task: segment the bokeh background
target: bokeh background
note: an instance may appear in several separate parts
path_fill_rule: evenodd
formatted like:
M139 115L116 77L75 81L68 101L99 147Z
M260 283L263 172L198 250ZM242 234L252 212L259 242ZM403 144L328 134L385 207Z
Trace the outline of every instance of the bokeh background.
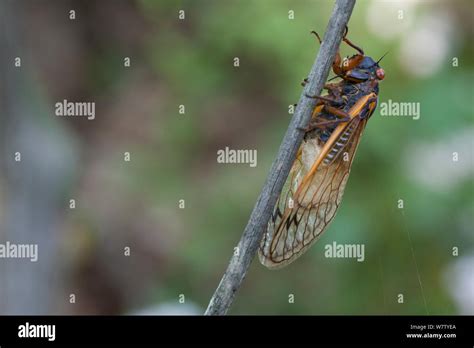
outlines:
M334 5L331 1L300 0L94 1L0 1L0 163L0 243L39 243L39 261L0 259L0 314L200 314L205 310L244 228L290 120L288 106L296 102L301 92L300 82L308 73L319 47L310 30L323 33ZM421 107L421 119L381 116L379 108L372 117L362 139L338 216L322 238L302 257L282 271L268 271L255 260L230 312L236 314L474 314L473 68L474 5L469 1L379 1L359 0L349 22L349 37L375 59L389 52L382 62L387 78L381 83L380 102L419 102ZM96 119L54 116L54 103L62 100L96 102ZM324 246L333 242L365 244L365 261L324 258ZM258 150L258 166L217 163L217 151L227 147ZM16 151L22 152L22 162L13 161ZM343 55L354 54L347 46L341 46ZM21 67L14 67L15 57L21 57ZM132 160L124 162L124 152L129 152ZM75 210L69 207L70 198L76 200ZM185 11L185 20L178 19L180 9ZM399 198L404 200L404 209L397 208ZM125 57L130 57L131 67L124 66ZM239 57L240 67L233 67L234 58ZM185 114L179 114L179 105L185 105ZM74 9L75 20L68 18Z

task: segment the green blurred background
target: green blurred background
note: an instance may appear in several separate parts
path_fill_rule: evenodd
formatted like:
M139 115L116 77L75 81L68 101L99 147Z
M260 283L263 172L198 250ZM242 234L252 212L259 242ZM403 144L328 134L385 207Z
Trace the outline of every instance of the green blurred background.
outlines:
M25 264L20 268L11 260L0 262L0 308L3 313L117 314L122 313L203 313L245 226L291 118L287 108L301 96L301 80L307 76L319 47L310 30L323 34L333 7L333 1L236 0L156 1L3 1L3 72L7 82L1 86L5 102L2 117L2 173L0 182L1 240L18 240L17 219L29 221L22 233L23 240L36 240L40 246L39 265ZM379 102L420 102L421 118L381 116L378 108L369 122L356 155L343 202L333 223L321 238L305 255L283 270L269 271L254 261L229 313L235 314L474 314L473 149L473 5L468 1L378 1L358 0L349 24L349 38L376 60L388 51L381 64L387 74L380 87ZM96 120L55 117L54 103L63 101L96 101ZM324 246L333 242L365 244L365 260L324 258ZM228 146L233 149L257 149L258 165L216 163L217 151ZM19 146L25 150L23 165L36 158L37 168L14 167L12 154ZM34 192L21 208L12 203ZM13 67L13 57L22 56L22 69ZM352 55L354 51L343 44L342 55ZM76 199L76 209L69 209L69 199ZM131 67L124 67L124 57L130 57ZM131 153L131 162L124 161L124 152ZM234 57L239 57L240 67L233 67ZM185 20L178 19L180 9L185 11ZM404 209L397 208L399 198L404 200ZM185 114L179 114L179 105L185 105ZM453 161L453 152L458 152L459 161ZM126 247L130 247L130 256L123 255ZM77 18L68 19L72 9ZM182 198L186 208L178 207Z

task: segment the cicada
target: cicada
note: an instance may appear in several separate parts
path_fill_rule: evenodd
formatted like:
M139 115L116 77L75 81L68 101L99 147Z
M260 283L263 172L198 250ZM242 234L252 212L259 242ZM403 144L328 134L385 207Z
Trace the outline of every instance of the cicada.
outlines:
M307 96L318 100L314 109L310 123L304 130L304 139L279 198L275 206L259 249L259 258L262 264L269 268L279 268L287 265L303 254L322 234L333 220L340 205L348 179L355 153L366 124L376 108L379 90L379 82L385 78L384 70L379 66L380 59L376 61L365 55L363 50L354 44L347 37L347 26L342 41L357 51L353 56L342 59L338 50L333 63L332 69L339 81L325 84L324 88L328 93L323 96ZM321 44L321 41L316 32L316 36Z

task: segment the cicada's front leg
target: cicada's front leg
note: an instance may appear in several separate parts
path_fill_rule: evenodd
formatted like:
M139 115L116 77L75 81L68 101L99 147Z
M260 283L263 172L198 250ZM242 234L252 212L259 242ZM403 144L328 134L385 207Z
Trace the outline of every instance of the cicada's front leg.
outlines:
M344 34L342 40L351 47L357 50L358 53L349 58L342 60L338 48L332 68L334 73L339 76L345 76L346 72L351 70L358 66L362 61L364 57L364 51L360 48L354 44L346 37L348 32L348 27L346 26Z
M311 31L311 34L314 34L316 37L320 45L322 42L322 41L319 35L316 31ZM307 85L306 84L310 81L309 80L308 78L304 78L302 82L301 83L301 84L303 87Z

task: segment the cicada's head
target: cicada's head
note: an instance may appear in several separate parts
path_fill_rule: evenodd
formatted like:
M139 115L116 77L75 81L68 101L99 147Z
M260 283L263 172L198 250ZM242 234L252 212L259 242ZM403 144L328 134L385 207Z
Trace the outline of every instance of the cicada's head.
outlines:
M361 62L354 68L346 72L345 77L343 78L355 83L358 83L370 80L383 80L385 76L385 72L379 65L380 61L383 57L376 62L372 58L368 56L364 56Z

